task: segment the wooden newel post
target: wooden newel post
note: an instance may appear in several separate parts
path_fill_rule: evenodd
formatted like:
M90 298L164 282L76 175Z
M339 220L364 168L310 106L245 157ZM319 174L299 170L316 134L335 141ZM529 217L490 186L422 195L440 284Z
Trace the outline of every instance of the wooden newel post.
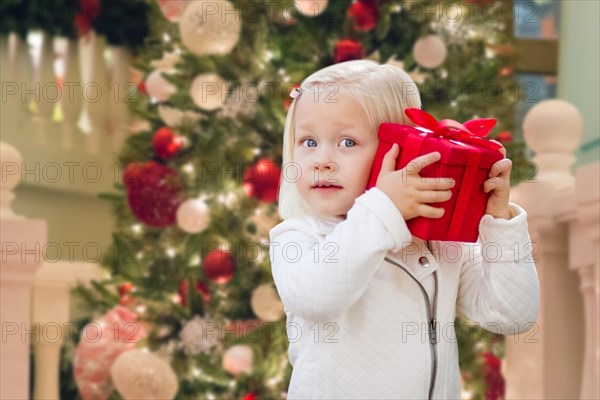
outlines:
M583 120L580 112L571 104L562 100L549 100L541 102L531 109L524 120L523 129L527 144L535 153L533 160L537 168L536 177L515 187L512 191L512 199L526 208L533 252L540 282L540 311L533 330L516 337L506 337L506 359L507 399L575 399L579 397L583 352L583 336L584 328L582 306L578 276L569 267L569 224L566 218L569 203L575 188L575 178L571 169L576 160L574 152L581 142Z
M13 147L0 142L0 162L2 178L0 182L2 201L0 212L0 235L1 239L0 264L0 318L2 330L2 338L0 345L0 398L5 399L29 399L30 343L37 341L36 332L30 321L31 290L35 274L42 262L42 250L46 244L46 221L26 219L13 213L10 206L15 194L11 192L21 179L21 157Z

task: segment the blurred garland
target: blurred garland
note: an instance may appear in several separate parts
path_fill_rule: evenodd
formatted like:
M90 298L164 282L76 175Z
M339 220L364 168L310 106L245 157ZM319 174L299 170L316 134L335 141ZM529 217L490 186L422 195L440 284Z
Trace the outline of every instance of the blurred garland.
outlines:
M135 51L144 44L144 39L149 35L149 23L150 5L144 0L1 0L0 5L0 15L2 15L2 24L0 24L0 36L7 36L12 31L24 39L30 30L42 30L53 36L61 36L73 39L84 33L88 28L105 37L110 45L123 45Z

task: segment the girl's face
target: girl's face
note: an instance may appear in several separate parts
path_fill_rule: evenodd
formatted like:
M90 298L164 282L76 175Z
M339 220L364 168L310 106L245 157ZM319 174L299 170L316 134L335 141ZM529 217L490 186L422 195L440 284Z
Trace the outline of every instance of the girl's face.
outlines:
M353 204L355 199L365 191L378 143L376 136L370 131L367 116L359 104L347 95L338 92L333 94L320 91L305 91L297 101L295 114L295 133L293 153L293 161L299 165L302 174L295 185L304 200L317 212L326 216L344 217ZM329 183L336 187L322 188L315 186L319 182L324 184Z

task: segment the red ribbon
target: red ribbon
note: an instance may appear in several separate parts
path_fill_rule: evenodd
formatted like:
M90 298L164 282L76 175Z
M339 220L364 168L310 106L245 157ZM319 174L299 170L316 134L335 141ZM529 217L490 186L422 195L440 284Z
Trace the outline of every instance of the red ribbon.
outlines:
M484 139L495 125L497 121L491 118L487 118L475 119L467 121L462 124L456 121L449 119L445 119L438 121L430 114L425 111L418 108L406 108L405 113L410 120L419 126L430 131L426 133L429 136L440 137L458 142L467 143L493 150L499 150L502 146L497 143Z

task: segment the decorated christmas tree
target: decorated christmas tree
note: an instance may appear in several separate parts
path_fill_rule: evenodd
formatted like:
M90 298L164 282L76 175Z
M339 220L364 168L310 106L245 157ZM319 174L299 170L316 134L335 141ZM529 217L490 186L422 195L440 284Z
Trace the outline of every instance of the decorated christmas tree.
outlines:
M65 363L66 381L72 369L81 398L221 398L226 399L285 398L291 372L288 360L284 309L272 281L267 245L269 229L279 222L276 201L281 169L282 134L291 89L313 72L330 64L364 58L395 64L408 71L419 86L424 109L437 117L464 121L479 117L496 118L499 122L491 136L504 143L513 162L514 182L525 179L530 169L521 144L510 142L514 127L512 53L504 19L511 16L506 3L489 1L466 2L379 0L147 0L150 31L136 59L132 76L137 84L131 106L135 119L119 160L122 181L115 185L115 192L100 195L113 204L117 222L110 251L103 261L108 277L80 291L96 314L82 324L73 364ZM498 364L503 352L501 336L491 340L480 331L458 336L465 393L492 399L503 398L503 382ZM102 327L99 341L85 341L97 327ZM485 8L495 7L501 17L491 18ZM457 329L467 326L459 319ZM489 368L482 374L483 363Z

